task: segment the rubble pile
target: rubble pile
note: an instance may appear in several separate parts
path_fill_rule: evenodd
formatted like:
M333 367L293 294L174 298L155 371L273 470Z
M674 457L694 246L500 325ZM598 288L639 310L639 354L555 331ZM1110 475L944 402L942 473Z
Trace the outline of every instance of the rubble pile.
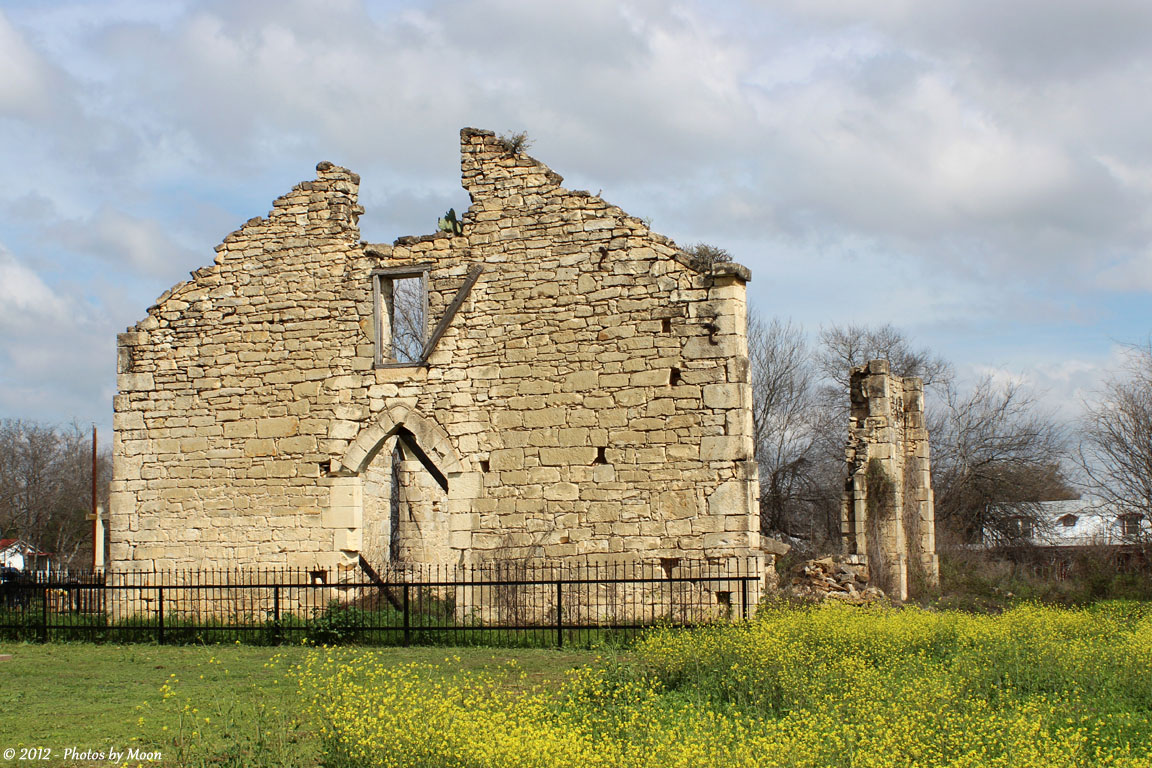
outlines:
M866 562L858 555L843 555L805 561L791 568L785 590L786 595L802 599L820 601L836 600L854 604L864 604L888 599L882 590L869 584L869 571Z

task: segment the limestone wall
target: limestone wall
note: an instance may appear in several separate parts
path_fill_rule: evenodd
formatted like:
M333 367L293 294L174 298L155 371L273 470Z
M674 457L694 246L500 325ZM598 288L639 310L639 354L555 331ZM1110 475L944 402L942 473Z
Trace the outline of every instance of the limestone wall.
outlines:
M935 548L933 498L931 484L928 433L924 419L924 394L921 379L913 377L904 378L891 374L888 361L875 360L850 372L850 436L846 454L849 468L842 508L842 532L846 553L867 556L873 581L894 597L907 600L911 588L938 584L939 568Z
M721 557L759 554L745 326L747 269L732 263L701 271L673 243L595 195L563 189L560 177L530 157L510 152L490 131L461 131L463 184L472 199L460 233L401 238L389 246L359 242L356 174L328 164L277 202L268 218L251 220L220 245L215 263L164 295L141 322L120 337L110 555L113 568L146 570L218 564L350 568L361 553L381 559L398 539L403 557L423 562L473 563L496 559ZM396 274L422 274L427 291L426 339L447 315L452 318L427 360L405 365L389 361L388 312L379 296ZM408 504L394 534L389 513L391 459L398 434L413 445L399 472Z

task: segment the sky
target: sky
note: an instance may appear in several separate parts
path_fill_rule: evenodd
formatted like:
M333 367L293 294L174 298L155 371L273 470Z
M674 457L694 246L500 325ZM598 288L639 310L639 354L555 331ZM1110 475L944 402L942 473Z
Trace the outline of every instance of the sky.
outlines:
M767 2L464 0L389 2L361 0L0 0L0 296L0 417L97 424L109 435L115 380L115 335L141 319L159 294L214 258L213 246L329 160L361 174L362 238L375 243L432 231L447 207L468 208L459 178L458 130L465 126L531 135L529 153L565 177L566 188L591 190L684 245L703 241L726 250L753 272L748 297L762 316L788 318L814 334L832 324L891 324L954 364L963 382L987 375L1030 386L1059 419L1071 420L1121 358L1124 344L1147 341L1152 325L1152 4L1145 0L932 0L779 0Z

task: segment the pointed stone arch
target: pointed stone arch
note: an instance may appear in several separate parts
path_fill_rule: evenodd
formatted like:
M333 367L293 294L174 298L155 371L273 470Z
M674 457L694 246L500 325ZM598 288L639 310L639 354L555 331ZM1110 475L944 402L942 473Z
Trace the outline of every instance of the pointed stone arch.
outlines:
M364 506L363 485L365 471L379 452L394 438L401 440L431 472L447 493L449 525L448 545L454 562L467 563L471 558L472 535L478 521L472 503L483 494L483 475L474 468L470 460L459 455L447 433L434 421L406 405L394 405L377 416L376 421L362 428L338 460L332 459L330 475L323 482L330 487L329 507L323 513L322 526L332 530L334 548L342 553L345 563L353 568L363 546Z
M382 412L374 423L362 429L332 468L332 473L341 476L360 476L388 439L404 430L411 434L416 443L443 474L450 478L468 471L467 461L459 456L446 432L431 419L406 406L396 405Z

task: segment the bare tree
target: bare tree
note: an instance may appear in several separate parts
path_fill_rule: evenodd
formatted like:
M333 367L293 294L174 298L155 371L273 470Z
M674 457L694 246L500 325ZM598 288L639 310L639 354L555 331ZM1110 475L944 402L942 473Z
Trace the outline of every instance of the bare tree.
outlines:
M760 472L761 530L795 534L798 507L813 490L810 470L815 439L812 417L814 410L814 379L806 343L801 328L775 318L767 323L755 313L750 313L748 323L749 369L753 392L753 421L755 452Z
M1039 502L1077 497L1065 480L1060 464L1067 454L1064 431L1037 405L1036 398L1017 384L998 385L986 376L965 394L960 394L952 383L943 388L946 401L929 416L933 482L937 522L942 532L966 542L1016 543L1027 537L1029 530L1042 528L1046 521L1040 513Z
M22 538L31 544L54 555L56 563L66 565L83 560L82 554L91 551L91 524L87 518L91 504L91 446L89 434L76 424L61 428L18 420L2 420L0 424L0 532L6 537ZM98 457L98 493L105 506L111 471L111 457L106 449Z
M1086 403L1078 458L1093 494L1109 504L1132 514L1142 514L1152 520L1152 340L1145 345L1131 347L1125 370L1110 377L1105 383L1100 397L1095 403Z
M902 377L913 376L921 378L926 388L944 386L954 378L951 364L927 349L914 349L904 334L890 324L874 327L851 324L846 326L834 325L820 330L821 345L815 356L815 363L820 372L831 382L835 384L837 393L846 399L851 368L862 365L873 359L887 360L894 374Z
M1018 385L999 386L987 377L962 394L956 386L951 364L926 349L917 349L895 327L835 326L821 330L819 349L808 349L801 328L775 320L766 324L752 312L749 323L749 348L757 458L760 469L762 531L808 540L809 546L825 546L838 536L840 495L845 471L844 450L848 420L848 383L851 368L873 359L888 359L895 375L921 377L931 392L927 402L937 518L940 534L965 541L1018 541L1029 527L1043 525L1038 502L1076 496L1063 477L1062 462L1066 455L1064 434L1048 415L1039 410L1036 399Z
M392 357L399 362L416 362L421 359L426 338L426 305L424 281L419 277L409 277L394 280L392 284L392 294L390 303L392 343Z
M838 488L843 456L843 440L834 441L827 436L836 430L818 392L819 376L802 328L777 318L767 321L753 311L749 313L748 332L750 376L753 392L753 422L756 456L760 473L760 508L762 533L780 536L802 550L822 547L839 532Z

